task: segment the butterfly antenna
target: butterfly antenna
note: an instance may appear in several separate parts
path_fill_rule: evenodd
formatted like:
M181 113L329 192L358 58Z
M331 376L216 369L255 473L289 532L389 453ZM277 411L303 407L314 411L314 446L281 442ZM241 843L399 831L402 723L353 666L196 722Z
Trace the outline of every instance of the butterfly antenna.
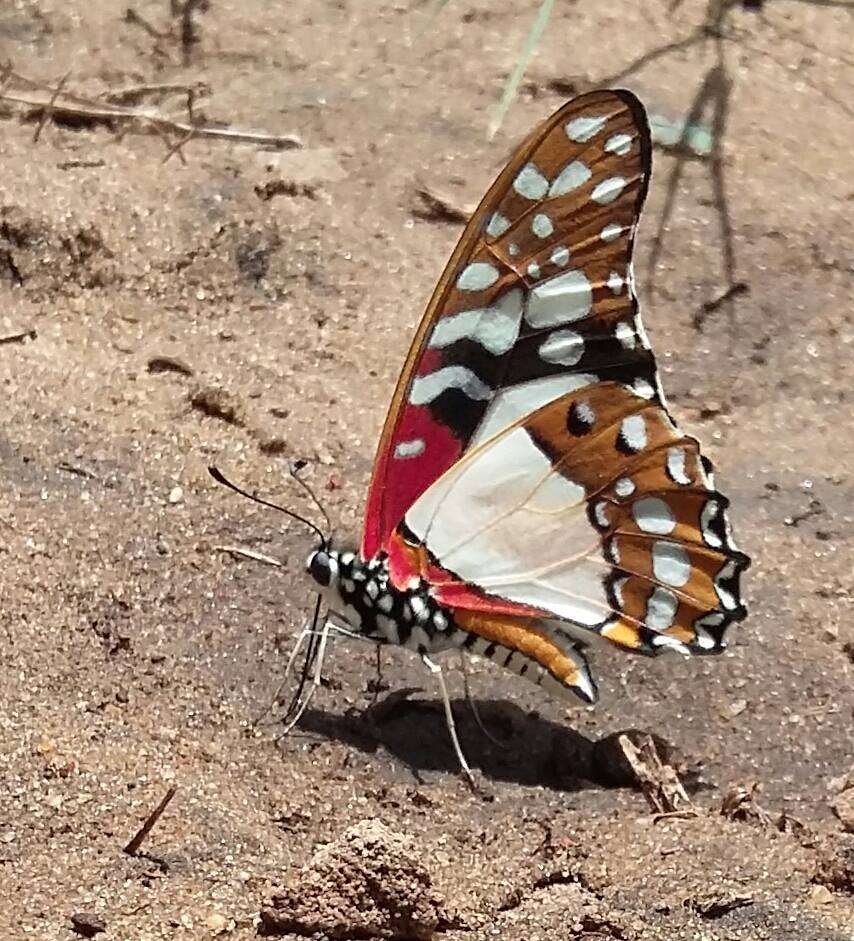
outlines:
M323 516L328 531L331 533L332 527L330 518L324 506L314 491L306 481L302 479L299 475L302 470L308 463L304 460L300 459L292 463L289 467L289 471L291 476L300 487L304 490Z
M232 482L215 466L209 466L208 470L212 477L219 483L258 504L281 512L306 526L314 532L320 540L321 548L325 549L328 545L328 539L321 529L313 522L295 512L250 493ZM328 523L328 518L324 512L324 517Z

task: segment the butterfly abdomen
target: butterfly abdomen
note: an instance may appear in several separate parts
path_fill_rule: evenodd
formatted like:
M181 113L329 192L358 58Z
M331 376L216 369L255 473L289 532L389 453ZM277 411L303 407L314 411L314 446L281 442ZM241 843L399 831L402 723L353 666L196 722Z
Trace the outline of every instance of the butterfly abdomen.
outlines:
M570 691L586 702L593 703L598 700L598 691L590 673L586 659L577 645L565 637L559 640L545 625L533 619L500 616L473 611L459 610L455 614L455 623L465 632L464 649L493 661L552 693L563 694Z

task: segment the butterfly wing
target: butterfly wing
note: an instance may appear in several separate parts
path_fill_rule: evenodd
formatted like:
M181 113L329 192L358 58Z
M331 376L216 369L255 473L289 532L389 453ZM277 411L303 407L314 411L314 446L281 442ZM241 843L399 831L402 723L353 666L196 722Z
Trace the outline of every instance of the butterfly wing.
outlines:
M598 91L574 99L548 119L518 149L472 217L439 282L420 325L396 389L377 452L367 505L361 552L366 559L388 548L394 530L417 499L473 446L478 445L521 416L590 381L617 380L657 396L654 361L638 319L630 268L634 233L647 188L651 149L649 130L641 103L628 91Z
M473 450L434 483L407 512L396 538L408 546L411 558L421 558L420 576L430 581L436 598L454 609L457 622L475 633L509 616L558 620L572 637L593 633L638 652L654 653L663 648L675 648L685 653L710 653L723 649L726 627L745 616L739 595L739 576L750 560L733 545L726 517L727 499L715 490L697 441L680 433L661 404L617 382L594 382L560 398L524 418Z

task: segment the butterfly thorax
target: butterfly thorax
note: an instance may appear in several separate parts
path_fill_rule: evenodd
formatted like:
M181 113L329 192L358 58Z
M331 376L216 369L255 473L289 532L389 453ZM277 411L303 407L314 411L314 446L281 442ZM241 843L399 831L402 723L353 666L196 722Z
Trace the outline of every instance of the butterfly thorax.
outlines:
M451 612L429 595L429 586L422 582L411 589L401 591L390 581L386 556L379 556L364 562L356 552L321 549L312 553L307 562L307 570L320 587L331 611L346 622L353 632L381 643L399 645L423 654L435 653L458 645L462 635L454 624Z

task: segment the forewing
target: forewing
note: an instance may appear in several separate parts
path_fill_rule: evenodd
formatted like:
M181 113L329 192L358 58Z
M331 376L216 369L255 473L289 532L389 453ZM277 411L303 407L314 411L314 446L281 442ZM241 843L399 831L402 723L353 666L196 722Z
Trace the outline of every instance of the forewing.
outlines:
M367 558L388 547L390 537L410 506L469 449L556 397L589 383L614 379L656 396L655 366L638 319L630 268L634 233L646 191L650 165L650 138L644 110L628 91L598 91L576 98L557 112L522 144L472 217L439 282L416 335L394 395L378 449L366 511L361 553Z
M615 382L603 382L566 394L473 450L430 487L407 513L397 538L424 549L423 558L431 561L419 574L432 583L435 597L454 608L506 615L550 617L632 649L651 653L668 646L700 654L722 649L726 627L744 616L738 577L749 561L732 543L726 518L727 499L714 489L708 464L694 439L680 433L660 403Z

